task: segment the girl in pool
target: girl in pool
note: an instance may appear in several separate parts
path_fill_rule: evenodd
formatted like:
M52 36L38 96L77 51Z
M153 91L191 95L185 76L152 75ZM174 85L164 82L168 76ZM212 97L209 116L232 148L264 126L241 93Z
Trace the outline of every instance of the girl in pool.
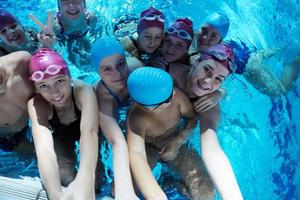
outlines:
M118 123L118 110L123 106L128 106L128 99L129 97L126 83L129 72L123 47L115 40L109 37L105 37L97 40L93 45L91 55L91 64L94 70L98 72L101 78L96 87L96 92L98 99L98 104L100 112L100 126L106 138L112 146L113 152L113 163L115 187L115 195L116 199L137 199L133 188L130 171L128 153L126 140Z
M220 118L220 109L219 105L217 105L205 112L197 112L200 119L200 126L202 157L208 171L223 200L243 199L238 185L233 172L232 168L228 159L221 147L218 141L217 134ZM232 50L229 46L223 44L219 44L209 48L203 53L197 55L187 76L183 77L186 73L182 76L173 76L173 79L183 79L185 80L184 84L179 85L185 92L192 102L197 100L205 95L213 92L219 88L224 80L233 72L234 66L234 58ZM194 105L195 111L199 109ZM181 80L181 82L177 81L179 83L183 83Z
M49 49L41 49L32 56L29 66L30 81L31 79L35 86L37 95L28 102L28 110L32 123L32 133L38 161L38 165L41 178L50 199L70 198L75 199L95 199L95 175L98 153L98 140L99 120L96 97L92 88L79 81L72 81L68 67L63 58L55 52ZM76 160L75 141L79 141L80 157L80 163L77 174L75 170ZM61 186L68 187L63 192Z
M235 56L236 66L235 73L239 74L244 76L248 82L252 84L258 91L271 97L283 95L287 93L292 88L300 73L300 67L298 67L300 63L300 57L299 55L293 60L284 66L282 77L278 77L269 70L267 70L268 66L265 66L265 61L278 53L278 49L258 50L256 48L250 49L246 45L246 44L240 41L233 41L231 40L227 43L235 50ZM201 53L213 45L221 43L228 33L230 22L225 13L217 12L208 16L205 20L199 31L197 38L196 46L197 52Z
M165 36L162 44L161 55L151 60L152 66L156 66L164 69L173 76L181 76L189 71L190 67L190 57L188 53L191 44L194 36L192 20L191 22L188 18L178 18L171 24L166 28L165 32ZM225 94L225 92L223 89L219 89L202 97L193 104L197 106L199 111L203 112L215 106ZM182 82L186 80L176 78L174 83L178 88L178 85L182 85L184 83L177 83L176 81Z
M165 18L163 14L158 10L152 7L143 11L140 16L137 27L137 33L134 34L121 39L121 42L125 50L129 53L130 57L128 61L130 67L138 67L148 65L151 57L156 55L163 39L164 33L164 26Z

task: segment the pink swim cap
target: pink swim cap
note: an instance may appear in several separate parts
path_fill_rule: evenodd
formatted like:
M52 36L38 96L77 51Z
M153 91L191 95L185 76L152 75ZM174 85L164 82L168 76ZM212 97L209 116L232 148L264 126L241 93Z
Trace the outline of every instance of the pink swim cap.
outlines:
M192 21L187 18L177 18L166 30L166 34L173 36L186 42L188 47L191 45L192 41L194 36L193 25Z
M52 50L47 48L42 48L33 54L30 60L29 67L29 72L31 80L36 81L33 79L37 79L34 77L32 77L34 73L38 72L43 73L42 80L45 79L58 75L66 75L70 76L69 70L66 62L65 61L59 54ZM55 67L59 67L58 68L57 72L51 73L47 73L48 70L49 72L49 66L50 66L55 69Z
M229 45L223 44L217 44L207 49L201 56L199 60L202 60L213 59L217 61L223 65L221 66L223 66L228 69L231 73L236 71L236 66L234 62L234 54L232 49Z
M0 30L4 28L5 26L13 24L18 23L18 22L14 16L7 11L3 9L0 9Z
M140 18L137 27L137 33L140 34L144 29L152 27L157 27L163 29L164 29L164 24L165 18L162 12L152 7L149 7L151 8L145 10L140 14Z

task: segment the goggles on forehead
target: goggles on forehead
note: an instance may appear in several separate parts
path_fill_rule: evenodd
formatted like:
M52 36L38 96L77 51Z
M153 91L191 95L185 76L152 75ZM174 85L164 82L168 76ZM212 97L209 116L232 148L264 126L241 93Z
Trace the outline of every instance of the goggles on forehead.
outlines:
M150 15L146 15L139 19L139 21L145 20L148 21L153 21L157 19L159 21L164 23L165 21L165 20L164 16L160 15L148 14Z
M210 52L206 52L203 54L210 56L211 56L219 61L228 61L228 68L231 72L235 72L237 67L236 66L234 62L228 57L230 56L226 54L221 52L215 51L208 51Z
M55 75L59 73L63 69L67 69L67 67L63 65L49 65L46 69L45 71L36 71L31 75L30 80L35 81L40 81L44 79L45 75L46 74L51 75Z
M136 102L138 103L138 104L144 107L149 108L154 108L151 110L155 110L156 109L161 105L165 103L167 103L171 102L171 101L173 97L173 92L171 92L171 95L164 101L160 103L156 104L152 104L148 105L150 104L144 104Z
M177 30L177 29L173 27L170 27L166 29L166 33L168 34L172 34L176 33L177 34L179 38L188 40L192 40L192 37L191 36L187 31L183 30Z

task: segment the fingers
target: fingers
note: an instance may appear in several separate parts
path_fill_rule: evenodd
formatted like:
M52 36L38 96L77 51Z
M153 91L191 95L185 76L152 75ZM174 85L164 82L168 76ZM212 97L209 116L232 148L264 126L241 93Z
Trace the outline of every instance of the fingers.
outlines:
M40 20L36 18L33 14L29 14L29 16L40 29L43 29L44 26Z
M48 29L52 29L52 12L51 11L47 11L47 26L50 28Z

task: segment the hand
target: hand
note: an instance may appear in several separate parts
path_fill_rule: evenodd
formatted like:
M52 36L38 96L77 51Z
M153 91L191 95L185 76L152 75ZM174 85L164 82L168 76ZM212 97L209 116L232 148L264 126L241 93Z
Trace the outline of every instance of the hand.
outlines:
M150 62L150 63L153 67L157 67L164 68L169 64L167 63L169 62L165 61L163 57L159 57L152 59Z
M60 199L61 200L95 200L95 191L94 180L90 180L87 176L85 177L83 176L79 177L77 176L74 181L70 183L70 184L63 193Z
M116 200L130 199L131 200L141 200L134 194L129 194L124 196L123 194L121 198L120 196L120 198L116 196L115 199Z
M205 95L201 97L199 97L199 99L193 103L194 110L199 113L204 112L212 108L218 104L223 96L221 92L217 90L212 93Z
M175 138L173 139L166 145L161 149L160 154L161 157L163 161L168 161L173 160L176 156L181 145L179 144L181 144L179 140L179 138Z
M54 44L56 41L55 32L54 34L52 19L52 14L49 10L47 13L48 17L47 18L47 22L45 25L38 19L33 15L31 14L29 14L29 16L41 30L41 32L37 34L37 36L41 44L42 43L44 48L45 47L51 48Z

